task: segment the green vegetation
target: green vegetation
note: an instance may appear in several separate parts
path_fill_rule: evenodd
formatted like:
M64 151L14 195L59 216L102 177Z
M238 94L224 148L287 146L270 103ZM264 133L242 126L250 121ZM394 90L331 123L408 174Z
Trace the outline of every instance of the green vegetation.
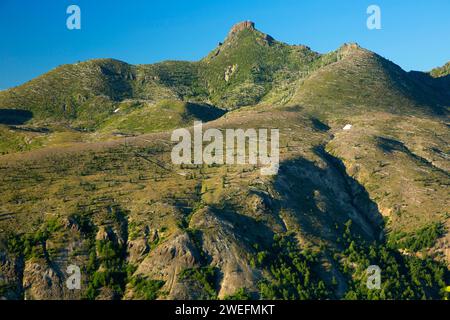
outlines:
M389 239L391 246L395 247L399 249L406 249L412 252L415 252L433 247L438 239L444 234L444 228L443 223L437 222L428 225L418 230L413 234L407 234L403 232L398 233L391 235Z
M201 61L203 67L200 71L210 87L211 99L216 105L232 108L245 105L252 105L257 103L275 86L281 87L296 80L300 74L305 74L312 69L312 64L320 56L305 46L287 46L256 30L246 29L228 37L225 42Z
M79 117L89 122L89 118L93 117L101 119L114 110L114 105L113 101L130 96L131 87L126 79L133 73L133 67L120 61L109 59L96 60L70 65L65 65L57 68L44 75L16 88L1 92L0 99L0 105L5 108L12 109L12 108L23 109L33 112L33 117L39 119L73 120Z
M216 285L215 285L217 277L217 269L213 267L202 267L198 268L192 268L184 269L179 275L179 280L184 280L191 281L195 283L206 293L208 299L217 299L217 294L215 289Z
M433 77L437 78L446 76L450 75L450 62L449 62L444 65L444 66L433 69L430 73Z
M38 147L42 146L40 138L31 133L22 132L13 130L6 126L0 125L0 154L4 154L25 151L31 150Z
M357 237L353 236L349 227L344 232L344 241L346 248L341 257L342 272L348 275L349 279L349 289L344 297L347 299L369 299L373 300L384 299L416 300L419 299L443 299L446 284L450 279L450 274L447 268L443 265L429 258L421 259L411 256L403 256L395 249L385 244L381 243L366 244ZM376 265L380 267L382 280L380 290L369 290L366 285L367 279L366 269L371 265Z
M160 289L164 286L164 281L156 280L151 280L138 276L131 279L130 283L135 293L134 298L137 299L150 300L154 300L158 298L160 294Z
M317 273L318 263L318 255L306 250L300 251L298 244L292 236L281 236L275 235L273 247L266 257L260 258L261 262L260 266L268 271L271 279L260 282L260 293L262 299L306 300L313 299L324 299L330 296L331 292L326 286Z
M336 59L336 63L332 63L300 84L290 103L306 106L309 112L318 117L324 119L335 116L338 109L341 116L346 115L364 114L365 110L390 112L396 114L417 114L421 115L440 114L446 113L442 105L449 101L444 90L439 90L440 84L436 81L429 84L437 89L431 91L413 77L391 62L374 53L360 47L356 44L346 44L335 52L323 57L332 62Z
M223 300L251 300L251 296L247 291L246 289L242 288L241 288L235 292L235 293L231 295L225 296Z
M201 121L205 122L217 119L224 114L224 111L205 104L197 104L174 100L163 100L154 105L139 105L125 109L119 106L117 115L112 116L100 126L100 133L113 132L127 134L144 133L164 131L171 129L183 127L188 127L193 125L194 121Z
M62 227L61 223L55 217L42 224L38 230L32 233L22 234L8 234L6 240L8 251L17 255L23 255L26 260L33 259L44 259L51 260L51 254L56 252L53 250L49 250L46 246L46 241L51 238L55 238Z
M126 258L127 253L125 243L118 238L121 236L120 231L125 225L126 221L125 212L118 206L107 207L107 211L110 212L109 220L114 225L104 227L101 231L104 238L95 240L95 246L91 248L91 262L88 266L91 271L95 270L89 278L89 285L85 295L87 299L93 299L97 297L101 289L108 288L113 292L114 298L119 298L123 296L125 287L127 280L131 273L131 266L127 265ZM94 254L94 249L95 247L95 257Z

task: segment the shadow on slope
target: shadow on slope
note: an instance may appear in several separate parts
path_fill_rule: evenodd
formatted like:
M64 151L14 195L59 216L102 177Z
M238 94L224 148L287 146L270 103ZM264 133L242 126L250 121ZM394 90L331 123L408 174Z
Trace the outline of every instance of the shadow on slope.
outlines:
M226 111L210 105L204 104L187 103L186 106L186 110L187 114L191 116L204 122L215 120L223 116L226 112Z
M25 123L33 118L33 114L31 111L16 109L0 109L0 124L11 125L20 125L25 124Z
M413 81L417 83L417 85L421 87L423 92L426 93L427 97L433 98L433 103L439 106L450 107L450 75L441 76L436 78L432 76L428 73L416 71L412 71L408 73L408 74ZM445 113L445 111L441 109L437 108L437 112Z
M403 142L388 138L384 137L377 137L377 146L386 153L390 154L396 152L400 152L405 154L409 157L413 159L419 164L424 166L429 167L447 176L449 176L448 172L436 166L431 162L424 158L419 156L411 151L409 148L407 148Z
M315 148L315 154L320 157L318 161L313 162L303 158L299 158L287 161L281 164L279 173L275 182L275 188L282 197L281 202L281 210L290 213L290 219L293 219L300 229L300 233L311 239L324 239L333 243L340 241L342 227L348 220L352 220L355 227L354 231L367 241L384 240L384 222L376 204L370 198L367 192L361 184L346 173L345 167L340 160L327 153L323 148Z

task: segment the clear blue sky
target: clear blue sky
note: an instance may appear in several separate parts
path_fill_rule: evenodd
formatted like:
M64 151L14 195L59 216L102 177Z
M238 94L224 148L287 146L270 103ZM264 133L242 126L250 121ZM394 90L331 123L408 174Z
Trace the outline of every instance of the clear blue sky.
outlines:
M234 23L244 20L254 20L258 29L271 35L277 39L292 44L304 44L321 53L334 50L345 42L355 42L390 59L407 70L429 70L450 60L450 0L409 1L403 0L222 0L31 0L0 0L0 90L25 82L61 64L97 58L114 58L135 64L151 63L167 59L196 60L204 56L224 39L229 29ZM367 30L366 25L366 9L371 4L380 5L382 12L382 30ZM72 3L81 7L82 30L69 31L66 27L66 9Z

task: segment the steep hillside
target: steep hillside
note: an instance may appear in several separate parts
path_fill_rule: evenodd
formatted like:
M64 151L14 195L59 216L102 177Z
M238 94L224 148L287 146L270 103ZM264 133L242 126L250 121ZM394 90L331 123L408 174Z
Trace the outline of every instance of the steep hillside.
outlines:
M252 105L257 103L272 90L288 90L284 88L309 71L320 55L303 46L291 46L277 41L270 36L255 29L253 23L245 22L236 25L232 28L224 43L220 44L217 48L201 61L203 75L207 83L212 103L228 108L235 108L239 106Z
M313 112L319 115L332 115L362 113L368 110L375 111L384 111L399 114L415 114L442 115L446 113L446 109L450 104L448 90L437 91L432 87L428 87L393 63L355 44L346 44L335 52L323 56L336 61L318 70L307 78L298 86L297 91L289 103L303 105Z
M6 109L28 110L33 113L32 117L41 120L68 120L80 118L87 121L90 117L103 118L114 109L114 102L132 96L132 87L130 83L134 76L134 68L128 64L115 60L106 59L102 60L95 60L59 67L42 76L28 82L21 86L1 92L0 97L0 107Z
M167 61L151 65L141 65L137 66L137 71L135 85L134 98L156 101L166 98L174 98L187 101L191 100L196 101L203 101L208 99L208 93L205 86L205 83L201 75L201 69L200 63L179 61Z

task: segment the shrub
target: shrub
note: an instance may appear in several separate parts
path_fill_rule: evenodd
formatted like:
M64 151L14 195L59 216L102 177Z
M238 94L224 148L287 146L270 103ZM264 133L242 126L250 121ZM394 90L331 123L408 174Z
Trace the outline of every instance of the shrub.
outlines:
M139 299L154 300L158 298L160 289L162 288L165 282L160 280L156 280L146 279L139 276L133 278L130 283L135 293L135 297Z

